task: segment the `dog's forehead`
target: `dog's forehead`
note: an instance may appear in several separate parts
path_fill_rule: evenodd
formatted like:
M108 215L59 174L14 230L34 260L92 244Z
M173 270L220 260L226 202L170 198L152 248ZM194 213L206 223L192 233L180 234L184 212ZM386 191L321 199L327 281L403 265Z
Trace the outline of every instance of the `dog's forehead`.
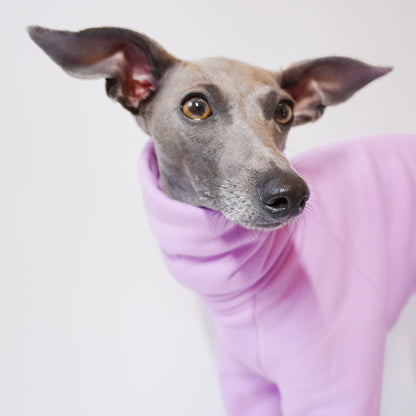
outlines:
M200 61L188 62L182 63L180 70L176 73L184 80L190 89L194 85L206 83L214 84L222 89L238 91L242 94L247 94L263 87L267 87L278 88L278 77L276 73L236 60L225 58L208 58Z

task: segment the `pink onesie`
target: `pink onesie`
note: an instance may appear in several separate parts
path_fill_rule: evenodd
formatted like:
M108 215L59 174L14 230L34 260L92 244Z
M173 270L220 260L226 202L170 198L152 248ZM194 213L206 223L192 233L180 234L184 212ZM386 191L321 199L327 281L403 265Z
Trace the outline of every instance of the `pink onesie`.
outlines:
M159 242L169 270L180 283L198 293L206 306L217 335L219 373L227 415L235 416L377 416L379 411L385 337L411 294L416 290L416 135L387 135L334 144L296 158L292 164L309 185L312 194L306 209L298 221L282 229L269 232L248 230L227 220L217 212L185 204L168 198L159 188L157 163L152 142L147 145L140 162L140 174L144 198L152 228Z

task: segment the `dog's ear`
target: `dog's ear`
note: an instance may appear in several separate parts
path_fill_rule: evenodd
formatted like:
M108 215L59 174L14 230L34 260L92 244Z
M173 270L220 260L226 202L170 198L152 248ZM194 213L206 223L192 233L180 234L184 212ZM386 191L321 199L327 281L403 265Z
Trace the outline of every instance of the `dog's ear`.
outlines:
M377 78L391 71L392 68L384 67L372 66L354 59L343 57L326 57L302 62L295 64L279 73L279 78L280 86L289 93L295 102L295 117L294 124L298 125L318 119L323 113L326 106L331 105L335 105L344 101L351 97L355 92Z
M79 32L62 31L52 30L37 26L27 28L30 36L38 46L69 74L79 78L106 78L106 93L112 98L120 102L123 106L134 114L137 113L140 101L145 99L156 89L161 78L167 69L178 61L159 45L148 37L133 31L125 29L108 27L87 29Z

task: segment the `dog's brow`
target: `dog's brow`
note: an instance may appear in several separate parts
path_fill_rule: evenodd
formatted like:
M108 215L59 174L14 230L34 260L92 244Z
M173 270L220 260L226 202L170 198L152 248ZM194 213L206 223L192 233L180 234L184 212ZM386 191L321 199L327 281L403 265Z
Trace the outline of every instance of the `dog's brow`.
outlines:
M278 102L279 93L275 90L270 90L269 92L264 95L260 98L259 99L260 104L262 108L264 117L268 120L273 119L275 114L277 102Z
M221 101L225 102L226 100L224 96L221 92L219 87L217 85L210 83L203 83L205 84L200 84L201 87L206 90L208 94L214 98L214 100Z

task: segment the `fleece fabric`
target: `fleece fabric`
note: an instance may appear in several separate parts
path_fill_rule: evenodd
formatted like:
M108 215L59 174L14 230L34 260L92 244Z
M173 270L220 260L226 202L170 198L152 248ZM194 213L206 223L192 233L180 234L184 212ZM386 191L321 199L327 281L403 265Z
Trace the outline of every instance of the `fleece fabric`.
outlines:
M180 283L198 294L206 306L217 336L219 375L227 415L235 416L377 416L379 411L385 341L386 334L416 286L416 135L387 135L342 142L296 157L292 164L309 185L312 194L305 211L296 223L274 231L251 231L227 220L219 213L169 199L159 188L157 162L152 141L147 145L140 162L140 175L144 199L152 228L159 242L166 263L171 273Z

